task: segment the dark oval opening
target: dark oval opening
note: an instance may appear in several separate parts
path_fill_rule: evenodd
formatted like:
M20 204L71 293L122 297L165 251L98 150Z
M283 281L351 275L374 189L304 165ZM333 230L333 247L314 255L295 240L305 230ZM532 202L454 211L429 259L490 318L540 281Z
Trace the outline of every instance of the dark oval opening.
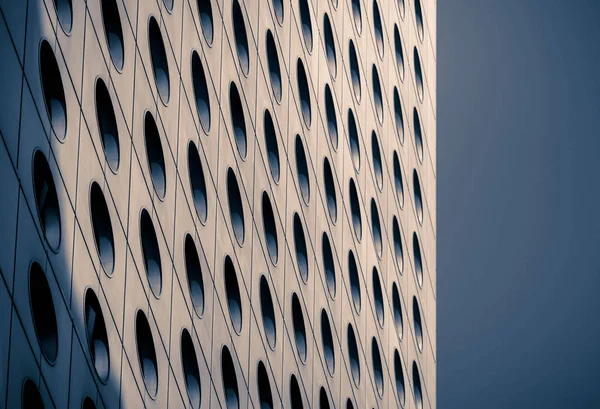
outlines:
M47 243L52 250L57 251L59 247L61 239L61 223L60 210L57 193L51 170L44 154L40 151L36 149L33 159L33 181L35 198L40 224L45 236Z
M419 37L419 38L422 42L424 38L424 28L422 10L420 0L415 0L415 15L417 26L417 30Z
M319 408L322 409L330 409L329 398L328 400L327 394L323 386L320 388L319 399Z
M154 189L159 198L164 198L166 191L166 172L161 139L155 120L151 113L148 110L145 115L144 127L146 150L148 163L151 177Z
M375 381L377 391L380 397L384 396L383 395L384 389L384 384L382 364L378 343L374 336L372 339L371 352L372 350L372 362Z
M384 116L383 103L382 93L380 81L377 69L375 65L373 65L372 68L373 95L375 103L375 107L378 119L380 123L383 123Z
M415 405L417 409L423 409L422 392L421 381L419 371L416 362L413 361L412 371L413 383L413 392L415 401Z
M72 22L73 18L72 13L72 4L71 0L54 0L54 4L58 19L59 22L63 30L66 34L70 34L72 27Z
M88 396L86 396L83 401L82 404L82 409L96 409L96 406L92 399Z
M41 267L37 262L32 262L29 273L29 295L32 317L35 331L41 351L48 362L54 363L56 359L58 351L58 333L57 320L51 291L45 274Z
M326 115L328 130L329 135L331 143L334 149L337 149L338 141L338 135L337 116L334 103L333 97L328 83L325 87L325 101Z
M276 45L271 30L268 29L266 36L266 45L267 57L271 87L273 95L277 103L281 103L282 93L282 89L281 72L278 53Z
M239 408L239 392L235 366L234 363L233 358L227 346L223 346L221 361L223 385L226 405L228 409L235 409Z
M290 381L290 395L291 409L303 409L303 401L302 396L298 382L295 376L292 373Z
M202 129L207 133L210 131L211 122L210 107L210 103L208 90L208 86L203 65L197 52L194 49L192 56L192 80L197 112ZM210 4L207 0L205 3Z
M414 49L415 77L417 89L417 96L422 103L424 99L424 89L423 76L420 58L417 51L416 46Z
M353 179L351 177L350 181L349 186L350 208L352 217L353 226L356 237L359 242L362 237L362 222L359 202L358 195L355 184Z
M421 125L417 110L415 108L413 111L414 133L415 142L417 153L418 158L421 163L423 162L424 154L423 145L422 132Z
M355 334L352 325L348 323L347 334L347 340L348 354L350 362L350 367L354 383L358 387L360 384L360 363L359 359L358 346Z
M40 53L39 57L40 65L41 85L48 116L53 131L56 137L61 141L65 139L67 130L67 117L66 102L61 74L53 49L47 41L43 39L40 49ZM58 0L66 3L68 0Z
M232 169L228 167L227 178L227 190L230 214L230 219L233 229L235 238L241 247L243 245L245 238L245 223L242 199L236 175Z
M36 384L29 378L24 382L23 386L21 398L22 398L22 409L44 409L44 404Z
M225 290L228 302L229 313L233 329L239 334L242 329L242 304L239 285L238 283L237 274L233 263L230 257L226 256L224 267Z
M421 289L423 285L423 276L422 261L421 250L418 238L416 234L417 233L413 233L413 251L415 266L415 273L418 285Z
M351 290L351 294L354 306L357 313L360 313L361 307L361 295L359 275L358 269L355 257L351 249L348 254L348 265L349 279Z
M330 241L328 235L324 232L322 236L322 256L326 282L328 292L331 298L334 299L336 294L336 274L335 269L334 258L332 249Z
M383 250L382 237L381 226L380 221L379 214L375 200L371 198L371 217L372 231L373 241L377 257L381 259Z
M303 117L306 127L310 128L311 124L312 114L311 101L309 88L307 76L305 70L304 65L301 59L298 59L297 64L297 81L298 91L300 99L300 103Z
M174 0L163 0L163 4L165 5L166 10L170 13L172 12L174 3Z
M404 204L404 193L402 177L402 173L399 159L398 155L396 151L394 151L393 160L394 183L395 185L396 196L400 206L402 208Z
M119 165L119 150L120 152L119 141L118 128L111 98L105 83L100 77L96 82L96 90L95 94L96 100L96 111L98 126L105 157L108 165L113 172L117 172Z
M200 376L195 349L192 339L187 329L184 328L181 335L181 363L189 401L192 408L197 409L200 407L201 399L201 387Z
M404 406L405 402L405 388L403 371L399 353L398 350L395 350L394 355L394 370L396 391L398 399L402 407Z
M190 234L186 234L184 247L185 257L185 263L188 285L193 308L198 316L201 317L204 311L204 287L202 266L206 264L204 253L201 254L202 260L202 264L194 240Z
M404 57L403 52L402 43L398 27L399 26L395 25L394 30L394 38L395 56L396 64L399 76L401 81L403 81L405 72L404 63Z
M372 275L372 280L374 303L375 311L378 323L383 328L384 324L385 316L383 296L382 286L377 268L373 266Z
M394 253L396 261L400 274L404 273L403 272L403 266L404 262L403 257L402 241L400 229L398 221L394 215L392 224L394 247Z
M276 327L275 312L273 302L269 285L264 275L260 278L260 302L263 324L263 329L264 329L267 341L271 349L274 349L276 345Z
M257 374L258 392L260 405L260 409L273 409L273 401L271 387L269 377L265 366L261 360L258 364Z
M348 132L351 154L352 160L354 167L357 172L360 170L360 145L357 125L355 119L353 112L350 108L348 111Z
M377 186L380 191L383 189L384 176L383 175L383 169L381 156L381 152L377 136L375 132L376 131L372 131L372 135L371 139L372 145L372 158L375 178Z
M337 73L337 62L335 42L332 27L329 17L326 12L324 15L324 33L325 49L327 58L328 66L331 75L335 80Z
M145 387L150 396L154 398L156 396L158 389L158 370L155 350L152 333L146 315L142 310L138 310L136 316L136 326L135 324L137 348L139 363Z
M305 46L310 54L312 51L312 26L309 7L308 0L299 0L299 4L301 24Z
M324 185L326 196L327 206L329 215L333 223L336 223L337 217L337 198L335 188L335 184L333 174L329 161L326 157L324 160Z
M211 0L199 0L197 1L200 20L201 27L203 35L208 45L211 46L213 42L214 29L213 28L213 15L212 11Z
M264 118L264 125L265 141L267 152L269 166L272 177L275 183L278 183L280 178L280 162L278 145L277 136L272 117L269 111L265 109Z
M283 24L284 16L284 7L283 0L273 0L272 5L273 3L273 7L275 14L275 16L279 24L281 25Z
M162 269L160 251L156 234L151 217L146 209L143 209L141 213L140 222L140 227L141 243L145 267L149 285L153 295L157 298L160 296L162 288Z
M361 96L361 82L360 73L357 56L354 44L352 40L350 40L349 45L349 62L353 91L356 99L360 104Z
M118 6L116 0L102 0L101 4L103 23L107 42L111 59L114 65L119 71L123 69L124 61L124 41Z
M232 13L233 17L234 33L239 64L244 75L248 75L250 66L250 61L248 41L245 23L241 7L238 1L234 0Z
M423 348L423 336L421 316L420 310L417 299L413 295L413 321L415 333L415 339L419 352L422 352Z
M230 86L230 91L229 95L230 99L230 112L237 149L242 159L245 159L247 154L247 139L246 126L244 114L244 109L237 86L232 82Z
M308 204L310 200L310 181L308 171L308 166L304 148L300 135L296 135L295 147L296 157L296 169L297 169L299 185L302 197L305 203Z
M335 371L335 353L334 348L333 337L329 320L328 316L324 308L321 313L321 332L323 349L327 370L332 377Z
M300 359L303 363L306 361L307 355L307 344L306 337L305 326L302 309L297 295L293 292L292 299L292 322L293 324L296 349Z
M404 142L404 123L403 119L402 108L399 94L398 89L394 86L394 111L396 131L399 140L402 145Z
M373 3L373 11L374 27L376 44L379 55L381 59L383 59L384 53L384 43L382 23L380 12L377 2L374 0Z
M351 398L348 398L346 404L346 409L354 409L354 406L352 402Z
M101 187L95 182L93 182L90 191L90 210L91 222L93 229L96 247L100 260L101 265L108 276L112 276L114 269L115 254L114 247L114 240L110 215Z
M418 222L422 225L423 221L423 209L422 196L421 187L418 175L415 169L413 172L414 198L415 202L415 208Z
M298 266L298 270L301 278L306 283L308 279L309 270L308 259L307 247L306 242L305 235L302 223L298 214L294 213L293 229L294 237L294 242L296 253L296 258Z
M263 225L266 242L268 253L272 263L276 265L278 261L278 238L275 218L271 202L267 193L263 191L262 200L262 205Z
M155 18L152 16L149 21L148 35L149 37L150 52L154 75L155 80L159 95L164 104L168 103L170 96L170 83L167 56L160 28Z
M190 182L190 186L192 191L192 196L196 212L201 223L206 223L208 212L207 191L204 173L198 150L194 142L190 141L188 145L188 166Z
M397 284L394 281L392 288L392 301L394 321L396 332L400 340L403 338L403 323L402 310L399 292Z
M352 11L354 22L355 27L359 35L361 34L362 28L362 20L361 9L360 0L352 0Z

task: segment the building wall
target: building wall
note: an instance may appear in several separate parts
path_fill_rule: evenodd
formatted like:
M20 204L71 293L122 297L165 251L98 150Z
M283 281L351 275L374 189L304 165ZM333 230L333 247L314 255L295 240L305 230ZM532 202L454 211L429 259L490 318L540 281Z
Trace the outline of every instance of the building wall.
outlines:
M0 243L0 408L31 407L41 399L45 408L131 408L234 407L349 408L436 408L436 90L435 0L413 0L117 0L1 0L0 57L2 64L0 122Z

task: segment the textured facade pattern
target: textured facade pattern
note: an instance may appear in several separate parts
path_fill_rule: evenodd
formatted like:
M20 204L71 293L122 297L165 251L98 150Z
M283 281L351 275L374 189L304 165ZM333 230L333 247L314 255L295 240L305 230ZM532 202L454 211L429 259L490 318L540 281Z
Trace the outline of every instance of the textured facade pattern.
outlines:
M0 408L51 408L436 408L436 186L435 0L0 0L0 60L3 64L0 113L0 242Z

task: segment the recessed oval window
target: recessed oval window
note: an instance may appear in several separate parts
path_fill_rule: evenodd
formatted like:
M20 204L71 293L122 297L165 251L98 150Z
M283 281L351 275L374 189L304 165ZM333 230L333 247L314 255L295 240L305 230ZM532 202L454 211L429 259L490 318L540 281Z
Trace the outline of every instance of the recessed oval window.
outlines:
M350 40L349 45L349 65L350 69L352 86L353 90L356 99L360 104L361 96L361 81L360 72L356 50L354 44L352 40Z
M416 46L414 49L414 62L415 78L417 90L417 96L422 103L424 99L424 90L423 75L420 58Z
M353 381L357 387L360 385L360 364L359 357L358 346L354 330L351 324L348 324L347 331L347 341L348 353Z
M322 240L322 253L323 265L328 292L331 298L334 299L336 294L336 276L334 260L333 252L329 238L327 234L323 231Z
M378 271L376 267L373 267L372 274L372 278L373 294L375 311L378 323L383 329L385 317L384 303L382 287Z
M424 154L423 143L422 130L420 121L418 113L416 109L414 109L413 112L414 134L416 150L417 150L417 155L421 163L423 162Z
M395 215L392 222L392 230L394 246L394 254L396 261L400 274L402 274L404 265L403 254L402 241L400 229L398 221Z
M260 281L260 302L263 326L267 341L271 349L274 349L276 345L276 326L274 305L269 285L264 275L262 275Z
M96 406L93 401L89 396L86 396L83 401L82 404L82 409L96 409ZM30 407L25 407L28 408ZM37 409L37 407L35 408Z
M415 267L415 273L418 285L421 289L423 285L423 274L422 261L421 250L418 238L416 234L417 233L413 233L413 251Z
M382 160L381 156L381 152L377 136L373 129L371 137L371 144L372 158L375 178L377 186L380 191L383 189L383 184L384 180Z
M394 112L396 132L399 141L402 145L404 142L404 123L400 98L398 90L395 86L394 91L393 97L394 103Z
M303 144L300 136L296 134L295 148L296 164L296 168L298 176L298 181L302 197L305 203L308 204L310 200L310 182L308 170L308 165Z
M204 308L204 287L202 266L206 263L203 252L202 255L202 265L199 256L197 248L191 235L190 234L186 234L184 247L186 272L190 296L194 310L199 317L203 316Z
M65 95L60 71L53 49L47 41L43 39L40 49L39 59L42 90L50 124L55 135L61 141L65 139L67 130L67 116ZM58 0L62 2L66 2L69 0Z
M328 66L331 75L334 80L337 74L337 62L335 42L331 23L328 15L325 12L323 21L324 29L324 34L325 48Z
M201 223L206 223L208 212L207 191L204 173L198 150L194 142L190 141L188 145L188 167L190 183L195 210Z
M360 36L362 29L362 16L361 9L360 0L352 0L352 11L354 23L357 32Z
M170 83L167 56L160 28L154 16L150 17L148 30L150 53L153 70L155 81L159 96L163 103L167 104L169 102L170 94Z
M275 15L277 22L281 25L283 24L284 16L284 5L283 0L273 0L272 3Z
M326 157L324 160L324 168L323 173L324 183L328 212L330 217L333 223L336 223L337 217L337 198L335 188L335 184L333 174L329 161Z
M403 371L400 356L398 350L394 350L394 372L396 391L398 400L401 406L404 407L405 401L405 387Z
M136 316L135 328L138 358L143 381L146 389L148 393L152 398L156 397L158 389L158 371L156 355L152 332L145 314L142 310L138 310Z
M382 237L381 226L380 221L379 214L375 200L371 198L371 218L373 242L377 257L381 259L383 250Z
M210 131L211 122L210 107L210 103L208 90L208 86L203 65L197 52L194 50L192 54L192 71L191 73L197 112L202 129L207 133ZM200 2L204 2L204 0L199 0ZM205 3L209 3L207 0Z
M22 402L22 409L44 409L44 404L36 384L29 378L24 382L21 396Z
M140 217L140 226L141 244L145 267L149 285L153 295L157 298L160 296L162 288L162 269L160 251L156 234L151 217L146 209L143 209Z
M155 120L151 113L148 110L145 115L144 128L146 151L148 164L154 189L158 197L162 199L166 193L166 172L161 139Z
M334 103L333 97L328 83L325 87L325 104L327 125L329 137L331 143L334 149L337 149L338 143L338 133L337 116Z
M245 238L245 224L243 207L242 198L236 175L232 169L228 167L227 176L227 191L230 214L230 219L233 229L235 238L240 246L243 245Z
M258 397L259 396L260 409L273 409L273 401L271 387L269 378L268 373L265 366L262 361L259 361L257 369Z
M277 136L272 117L269 111L265 109L264 118L264 131L265 141L270 172L275 183L278 183L280 178L280 162L278 145Z
M72 11L72 4L71 0L54 0L54 4L58 19L59 22L63 30L66 34L70 34L72 27L72 22L73 18Z
M393 158L394 185L395 185L396 196L401 209L404 204L404 191L403 186L402 173L400 165L399 157L396 151L394 151Z
M281 71L278 53L276 45L271 30L268 29L266 36L266 46L268 67L269 71L269 75L273 96L277 103L281 103L282 94L282 90Z
M376 67L373 63L372 70L372 74L373 96L375 104L375 108L379 122L382 123L384 118L383 100L381 87L379 75Z
M360 169L360 145L357 125L355 119L353 112L350 108L348 111L348 134L351 154L353 165L357 173Z
M397 4L400 15L400 16L403 20L405 16L405 1L403 0L397 0Z
M415 332L415 339L419 352L422 352L423 348L423 335L421 315L419 305L417 299L413 295L413 324Z
M321 386L319 394L319 409L330 409L329 399L326 392L324 387L322 386Z
M354 409L354 406L352 402L351 398L348 398L346 404L346 409Z
M33 159L33 181L35 198L39 221L49 247L56 252L59 247L61 239L61 223L60 210L57 193L51 170L45 156L40 150L36 150Z
M224 266L224 278L225 288L228 304L229 314L233 328L237 334L240 334L242 327L242 304L237 275L232 259L228 256L226 256Z
M244 114L244 109L238 89L233 81L230 86L230 90L229 94L230 100L230 112L237 149L241 158L245 160L247 153L247 139L246 126Z
M381 59L383 59L384 53L384 43L383 30L381 16L378 4L377 4L376 0L373 0L373 20L375 35L375 39L378 52Z
M278 261L278 240L276 222L271 202L267 193L263 191L262 198L262 206L263 226L268 253L272 263L276 265Z
M212 9L211 0L197 0L198 9L199 13L201 29L206 42L210 46L212 46L214 33L213 22L213 16Z
M108 165L113 172L117 172L119 165L119 141L118 128L114 111L110 95L105 83L100 77L96 81L95 94L96 114L98 126L105 157Z
M58 333L57 320L51 291L45 274L41 267L37 262L33 262L30 267L29 276L29 295L32 317L35 331L41 351L48 362L54 363L56 359L58 351Z
M106 326L98 298L92 289L88 288L85 293L85 326L88 346L96 374L102 383L107 381L110 370L110 351L108 347L108 335L106 331Z
M348 256L348 267L349 279L351 290L351 295L354 307L357 313L360 313L361 307L361 295L359 275L358 268L354 254L350 249Z
M357 240L360 241L362 237L362 221L359 200L358 195L355 184L353 179L351 178L349 183L349 187L350 207L352 219L353 227Z
M395 54L396 68L397 68L400 80L403 81L405 72L404 63L404 59L402 43L398 27L396 24L394 27L394 40Z
M201 399L201 385L200 376L195 349L192 339L188 330L184 328L181 334L181 364L188 396L191 407L197 409L200 407Z
M324 308L321 312L321 334L323 350L326 366L329 374L333 376L335 369L335 357L334 344L332 332L331 327L328 316Z
M402 310L399 292L397 284L394 282L392 286L392 302L394 321L396 332L400 340L403 338L403 323Z
M311 53L313 45L312 44L312 26L309 7L308 0L299 0L300 17L301 21L301 25L304 41L306 47L308 52Z
M101 7L103 23L105 34L111 59L115 67L119 71L123 69L124 61L124 43L123 34L119 12L118 6L116 0L101 0Z
M419 37L419 38L422 42L424 38L424 26L422 10L421 4L420 0L415 0L415 17L417 26L417 30Z
M239 409L239 392L236 371L233 358L227 346L223 346L221 357L221 368L225 401L227 409Z
M248 41L245 23L243 13L240 5L238 1L234 0L232 13L234 29L234 34L239 64L244 75L248 75L250 66L250 61Z
M297 61L297 84L300 101L299 100L304 121L307 128L310 128L311 124L312 116L311 100L308 81L304 65L300 57Z
M301 305L297 295L293 292L292 299L292 319L296 349L300 360L304 363L307 357L307 346L306 333L304 319Z
M292 373L290 381L290 399L291 409L303 409L303 400L299 385L295 376Z
M96 247L102 267L108 276L112 275L114 268L115 257L114 240L110 215L102 190L97 182L93 182L90 191L90 214Z
M413 361L412 369L413 387L413 392L415 401L415 405L416 409L423 409L422 393L422 389L420 376L418 368L416 362Z
M421 186L417 172L413 169L413 180L414 192L415 208L418 222L422 225L423 221L423 208L422 197Z
M295 250L296 252L296 259L300 276L305 283L307 282L309 272L308 255L306 242L304 230L301 220L298 214L294 212L293 229Z
M373 336L371 346L371 354L373 370L375 381L377 391L380 397L383 397L384 387L384 383L382 363L380 352L377 340Z

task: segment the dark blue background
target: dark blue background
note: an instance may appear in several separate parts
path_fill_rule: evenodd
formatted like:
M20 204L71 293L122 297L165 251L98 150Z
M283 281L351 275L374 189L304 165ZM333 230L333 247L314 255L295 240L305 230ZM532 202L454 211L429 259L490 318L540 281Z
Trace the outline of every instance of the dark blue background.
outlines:
M600 408L600 271L598 260L600 237L599 195L600 179L600 1L458 0L437 2L438 8L438 119L438 408Z

